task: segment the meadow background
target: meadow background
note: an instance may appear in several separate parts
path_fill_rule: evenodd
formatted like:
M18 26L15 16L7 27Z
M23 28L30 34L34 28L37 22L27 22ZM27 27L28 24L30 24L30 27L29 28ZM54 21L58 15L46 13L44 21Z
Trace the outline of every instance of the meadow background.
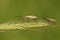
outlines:
M60 22L60 0L0 0L0 23L2 23L12 20L18 20L20 19L16 16L32 15L35 15L40 17L44 17L42 16L47 17L53 17L57 20L56 25L57 26L53 29L48 30L50 31L42 32L37 32L33 31L21 30L12 31L4 32L0 32L0 40L60 40L60 24L59 26Z

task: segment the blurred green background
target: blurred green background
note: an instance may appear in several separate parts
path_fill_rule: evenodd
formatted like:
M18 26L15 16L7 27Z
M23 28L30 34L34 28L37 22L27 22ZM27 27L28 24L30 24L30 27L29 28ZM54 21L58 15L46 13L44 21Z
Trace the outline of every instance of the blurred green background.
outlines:
M17 31L19 30L15 31L1 32L0 33L0 40L60 40L60 24L59 26L60 22L60 0L0 0L0 23L3 23L11 20L15 20L19 18L17 16L31 15L35 15L40 17L40 16L44 17L42 16L47 17L53 17L57 20L56 25L57 26L53 29L48 30L50 31L42 32L38 32L23 30L21 30Z

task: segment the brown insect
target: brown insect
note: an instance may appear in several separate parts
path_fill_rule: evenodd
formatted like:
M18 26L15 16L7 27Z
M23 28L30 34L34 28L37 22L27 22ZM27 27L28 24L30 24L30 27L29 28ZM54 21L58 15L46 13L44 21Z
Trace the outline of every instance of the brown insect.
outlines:
M53 23L55 25L56 24L56 20L53 18L42 18L45 20L50 23Z

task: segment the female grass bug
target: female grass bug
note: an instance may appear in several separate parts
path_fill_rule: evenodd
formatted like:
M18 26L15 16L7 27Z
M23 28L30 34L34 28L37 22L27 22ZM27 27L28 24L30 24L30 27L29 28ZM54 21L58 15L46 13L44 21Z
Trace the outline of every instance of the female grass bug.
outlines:
M33 21L37 21L37 18L39 17L35 16L23 16L23 20L28 20L28 21L32 20Z

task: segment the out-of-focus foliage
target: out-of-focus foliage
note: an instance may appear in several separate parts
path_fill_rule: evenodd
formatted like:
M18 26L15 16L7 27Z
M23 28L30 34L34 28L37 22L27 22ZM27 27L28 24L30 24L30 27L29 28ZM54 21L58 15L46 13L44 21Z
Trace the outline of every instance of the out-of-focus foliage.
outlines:
M11 31L0 33L0 40L60 40L60 24L59 26L60 22L60 0L0 0L0 23L3 23L7 21L14 20L18 20L20 19L16 16L32 15L36 15L40 17L40 16L45 17L52 17L56 19L57 21L54 29L50 28L52 29L49 29L49 31L43 32L37 32L33 31L21 30L18 31L14 30L16 31Z

